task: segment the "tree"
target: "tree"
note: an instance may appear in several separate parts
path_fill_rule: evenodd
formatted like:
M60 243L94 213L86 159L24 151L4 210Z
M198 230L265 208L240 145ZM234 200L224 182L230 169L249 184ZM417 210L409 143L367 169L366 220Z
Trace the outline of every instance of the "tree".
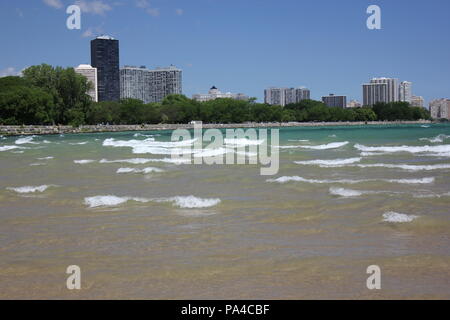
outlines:
M23 79L33 86L40 88L45 91L53 97L53 103L55 106L55 115L53 121L62 124L73 124L77 125L85 123L85 117L91 106L91 99L87 93L91 86L86 77L76 73L73 68L64 69L60 67L55 68L46 64L30 67L23 71Z

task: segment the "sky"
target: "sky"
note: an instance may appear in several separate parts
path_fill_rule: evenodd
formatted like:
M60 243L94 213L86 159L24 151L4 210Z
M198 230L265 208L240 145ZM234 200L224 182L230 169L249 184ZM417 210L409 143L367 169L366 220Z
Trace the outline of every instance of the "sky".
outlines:
M262 101L266 87L306 87L310 89L312 98L319 100L327 94L347 95L348 99L362 100L362 85L374 77L391 77L413 82L413 94L423 96L427 102L436 98L450 98L450 0L444 0L192 0L0 0L0 76L15 75L28 66L44 63L66 67L90 64L90 40L101 34L111 35L120 41L120 64L153 67L175 65L183 70L183 93L190 97L195 93L206 93L213 84L224 92L245 93ZM66 26L67 15L66 8L72 4L80 5L81 11L81 30L69 30ZM369 16L366 11L371 4L381 7L381 30L368 30L366 23Z

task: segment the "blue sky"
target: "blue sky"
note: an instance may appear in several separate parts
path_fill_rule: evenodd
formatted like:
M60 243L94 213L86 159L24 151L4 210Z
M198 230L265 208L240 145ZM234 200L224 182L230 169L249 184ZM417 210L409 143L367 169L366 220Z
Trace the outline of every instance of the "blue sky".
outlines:
M428 101L433 98L450 97L450 0L227 0L77 0L0 0L1 49L0 54L0 75L13 74L28 66L45 62L52 65L71 66L90 62L90 40L98 34L109 34L120 40L121 65L145 65L149 67L175 65L183 69L183 94L204 93L214 84L223 91L242 92L262 100L264 88L271 86L310 87L314 100L330 93L347 95L351 99L361 100L361 85L373 77L393 77L413 82L413 94L423 96ZM66 7L77 2L82 8L82 30L68 30L66 26ZM382 11L382 30L367 30L367 7L373 4L380 6Z

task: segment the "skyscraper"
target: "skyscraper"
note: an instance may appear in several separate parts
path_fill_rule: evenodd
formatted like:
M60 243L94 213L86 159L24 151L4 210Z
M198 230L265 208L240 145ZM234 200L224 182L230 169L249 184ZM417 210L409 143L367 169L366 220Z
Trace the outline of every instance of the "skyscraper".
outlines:
M91 63L92 67L97 68L98 84L98 101L116 101L120 100L120 80L119 57L119 41L109 36L101 36L91 41Z
M404 81L400 83L399 90L399 101L411 103L412 97L412 83L407 81Z
M145 103L156 102L160 102L167 96L171 94L182 94L182 70L172 66L165 68L159 68L151 71L144 66L138 67L130 66L126 66L120 69L120 99L128 98L139 99Z
M347 106L347 97L345 96L337 96L333 94L328 95L330 96L326 96L322 97L322 101L329 107L333 107L346 108Z
M91 96L93 102L98 102L98 96L97 75L97 69L92 67L92 66L84 64L82 64L75 68L74 67L75 72L84 76L87 78L91 85L91 89L86 93Z
M387 103L399 101L399 90L398 79L388 78L374 78L367 84L363 84L363 104L366 106L372 106L378 102Z

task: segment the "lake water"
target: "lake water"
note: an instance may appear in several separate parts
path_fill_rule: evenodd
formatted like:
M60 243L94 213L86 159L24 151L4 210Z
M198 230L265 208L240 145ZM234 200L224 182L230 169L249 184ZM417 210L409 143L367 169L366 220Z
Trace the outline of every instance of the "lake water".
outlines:
M276 176L261 176L259 165L196 165L175 163L167 152L176 146L170 143L171 132L136 132L0 138L0 299L39 299L309 299L450 298L450 125L400 125L385 127L336 127L286 128L280 130L280 170ZM82 290L69 291L66 287L68 265L79 265L82 275ZM366 268L377 264L381 269L382 290L368 290Z

